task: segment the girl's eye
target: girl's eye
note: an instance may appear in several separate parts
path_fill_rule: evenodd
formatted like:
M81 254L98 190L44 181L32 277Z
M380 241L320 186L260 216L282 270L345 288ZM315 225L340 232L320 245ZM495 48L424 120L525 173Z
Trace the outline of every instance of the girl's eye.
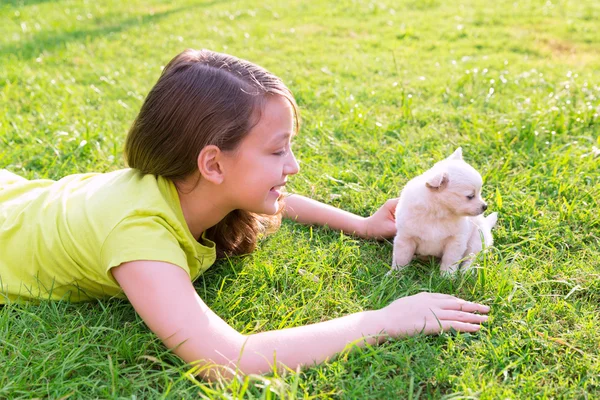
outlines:
M279 150L273 153L273 155L280 156L284 156L288 153L289 147L285 147L287 148L282 148Z
M471 200L476 196L472 195L467 195L469 196L465 196L470 200Z

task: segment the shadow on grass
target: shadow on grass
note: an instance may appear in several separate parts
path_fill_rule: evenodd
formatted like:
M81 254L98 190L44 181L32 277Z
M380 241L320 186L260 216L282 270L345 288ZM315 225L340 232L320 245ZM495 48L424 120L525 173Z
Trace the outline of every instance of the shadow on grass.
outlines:
M107 26L90 29L83 29L53 34L50 32L43 32L35 36L30 40L2 46L0 46L0 54L11 55L15 55L20 59L24 60L38 57L42 53L66 46L67 43L74 42L84 42L109 35L121 32L133 27L151 24L159 21L174 14L185 12L201 7L208 7L219 2L219 0L200 3L145 15L137 15L117 23ZM19 0L13 0L13 3L20 4ZM40 2L49 0L37 0Z

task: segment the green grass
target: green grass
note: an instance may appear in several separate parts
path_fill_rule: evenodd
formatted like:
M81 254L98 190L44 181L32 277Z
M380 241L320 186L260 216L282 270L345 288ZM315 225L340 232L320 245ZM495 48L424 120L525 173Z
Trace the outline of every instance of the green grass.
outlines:
M484 194L492 210L500 213L495 247L480 260L477 276L442 278L435 263L414 262L399 278L385 277L391 261L391 244L354 239L326 229L306 227L287 222L252 255L219 262L195 283L200 295L220 316L244 333L295 326L387 305L395 298L425 290L453 294L492 306L491 318L481 333L408 338L343 354L326 363L298 372L206 384L188 378L186 366L162 346L123 300L82 304L46 303L36 306L7 306L0 309L0 398L265 398L561 398L600 397L600 231L599 202L600 140L600 5L595 1L416 1L245 2L239 1L5 1L0 3L0 166L30 179L121 168L124 137L144 97L159 76L160 68L184 48L210 48L254 61L282 77L296 95L304 122L294 146L302 172L291 180L290 189L362 215L373 213L386 199L397 196L403 184L461 145L466 157L485 176Z

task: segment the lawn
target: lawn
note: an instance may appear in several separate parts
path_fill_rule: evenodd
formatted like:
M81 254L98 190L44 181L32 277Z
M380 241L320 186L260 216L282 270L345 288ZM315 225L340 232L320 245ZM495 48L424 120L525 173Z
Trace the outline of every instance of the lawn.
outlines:
M427 0L391 1L97 1L2 0L0 12L0 166L28 178L58 178L71 173L115 170L125 166L122 155L125 134L164 64L185 48L205 48L230 53L260 64L282 78L296 96L302 115L302 128L293 145L302 171L290 181L289 189L367 217L407 182L461 145L466 159L482 173L489 210L499 212L495 246L480 257L475 275L442 277L435 262L415 261L398 277L385 276L391 262L392 243L361 240L331 230L286 222L251 255L219 261L194 284L205 302L240 332L248 333L312 323L362 310L380 308L399 297L425 291L448 293L492 306L490 320L479 333L398 339L379 346L351 350L325 363L298 371L207 384L191 377L186 366L153 336L126 301L113 300L76 304L58 302L0 308L0 398L305 398L389 399L394 398L600 398L600 150L600 3L594 0L456 1Z

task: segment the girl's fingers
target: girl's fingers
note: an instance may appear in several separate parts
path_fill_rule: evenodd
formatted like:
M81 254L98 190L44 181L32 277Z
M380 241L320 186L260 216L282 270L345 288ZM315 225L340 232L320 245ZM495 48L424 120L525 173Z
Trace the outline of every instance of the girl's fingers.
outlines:
M488 306L477 303L465 301L460 299L455 299L457 300L448 301L444 304L442 308L446 310L457 310L471 313L473 312L477 312L486 314L490 311L490 307Z
M445 332L451 329L451 328L459 332L476 332L481 329L481 325L455 321L442 321L442 327Z
M488 316L478 314L474 314L470 312L451 310L441 310L434 314L438 320L451 322L455 321L476 324L482 323L488 320Z

